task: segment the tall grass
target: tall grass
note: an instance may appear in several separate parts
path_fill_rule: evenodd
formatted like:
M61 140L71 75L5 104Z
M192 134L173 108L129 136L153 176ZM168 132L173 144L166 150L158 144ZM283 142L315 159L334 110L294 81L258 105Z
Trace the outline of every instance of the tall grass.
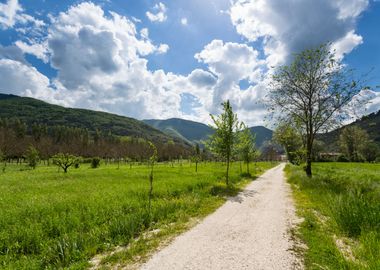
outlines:
M288 165L286 169L290 183L294 184L294 191L300 214L306 219L300 228L301 236L310 247L306 252L306 264L309 269L315 269L316 265L333 269L380 269L380 164L338 163L320 163L313 166L314 174L312 179L306 178L300 168ZM336 244L336 238L345 239L348 243L344 250ZM326 249L330 255L326 255ZM327 260L325 256L331 256ZM311 222L315 225L310 226Z
M93 170L84 165L77 169L73 169L66 174L58 173L55 167L39 167L32 171L19 166L9 166L6 173L0 173L0 268L13 269L53 269L62 268L81 269L88 266L88 260L93 256L117 245L126 245L146 231L176 222L187 222L189 218L203 216L214 210L224 202L225 198L221 195L226 189L220 190L224 169L221 163L198 164L198 173L195 173L195 167L188 164L173 167L159 163L155 168L155 179L151 213L148 212L149 169L144 165L130 167L122 165L119 170L117 165L102 166ZM231 181L238 187L242 184L238 165L232 167ZM269 163L260 163L260 172L274 165Z

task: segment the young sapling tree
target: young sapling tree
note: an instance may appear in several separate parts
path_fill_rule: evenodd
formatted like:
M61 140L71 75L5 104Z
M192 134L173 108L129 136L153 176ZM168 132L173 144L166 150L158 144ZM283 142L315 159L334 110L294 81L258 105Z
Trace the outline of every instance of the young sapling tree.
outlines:
M238 138L237 151L239 155L241 160L243 160L246 164L247 174L250 175L249 167L249 163L253 160L254 157L256 152L255 145L255 136L253 136L249 128L243 123L241 123L241 129L242 129L238 134Z
M223 108L223 112L218 116L210 115L212 119L215 126L210 126L214 129L214 133L211 136L207 144L210 150L226 162L226 184L228 187L229 181L229 169L235 143L237 137L237 133L239 126L237 116L233 111L229 101L227 101L222 103Z
M149 165L150 169L149 180L150 187L149 192L149 214L151 213L151 202L153 194L153 186L154 174L153 176L154 171L154 167L155 163L157 160L158 159L157 148L152 142L148 141L148 143L151 149L152 149L152 153L149 159Z
M28 163L29 164L27 165L33 169L35 169L39 161L39 153L37 149L33 146L29 146L28 150L26 152L25 157Z

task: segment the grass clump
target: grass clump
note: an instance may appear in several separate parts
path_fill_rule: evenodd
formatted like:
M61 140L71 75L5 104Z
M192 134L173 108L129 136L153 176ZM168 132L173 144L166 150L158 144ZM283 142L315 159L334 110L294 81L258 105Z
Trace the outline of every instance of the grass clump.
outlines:
M312 179L304 176L301 168L289 165L286 168L289 182L293 185L293 189L297 204L299 214L304 218L299 230L300 236L309 247L305 252L305 263L308 269L328 268L333 269L380 269L380 255L379 251L380 243L380 164L340 163L316 163L313 168L315 173ZM343 248L339 243L346 243Z

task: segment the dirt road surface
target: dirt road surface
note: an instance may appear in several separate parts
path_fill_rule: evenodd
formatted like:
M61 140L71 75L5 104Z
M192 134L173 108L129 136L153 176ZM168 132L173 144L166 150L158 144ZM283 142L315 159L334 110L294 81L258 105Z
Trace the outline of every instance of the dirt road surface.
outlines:
M224 205L192 229L176 238L172 243L155 254L141 269L147 270L210 269L250 269L254 270L265 269L302 269L301 263L292 251L295 245L289 232L296 220L294 205L291 198L289 185L285 181L283 170L285 164L281 164L265 173L246 187L246 189L237 196L229 199Z

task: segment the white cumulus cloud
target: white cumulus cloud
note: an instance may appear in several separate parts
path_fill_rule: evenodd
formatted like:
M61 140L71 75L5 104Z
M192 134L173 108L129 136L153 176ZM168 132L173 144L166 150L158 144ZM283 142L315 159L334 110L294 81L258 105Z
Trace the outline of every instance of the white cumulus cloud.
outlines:
M153 7L153 12L148 11L147 10L146 15L150 21L155 22L163 22L167 20L167 14L166 16L167 9L165 5L161 2L160 2Z
M29 23L33 24L35 28L39 28L45 25L46 24L42 21L37 19L23 12L24 11L22 7L19 3L18 0L9 0L5 3L0 3L0 28L1 28L5 29L14 27L17 24L21 24L25 25Z

